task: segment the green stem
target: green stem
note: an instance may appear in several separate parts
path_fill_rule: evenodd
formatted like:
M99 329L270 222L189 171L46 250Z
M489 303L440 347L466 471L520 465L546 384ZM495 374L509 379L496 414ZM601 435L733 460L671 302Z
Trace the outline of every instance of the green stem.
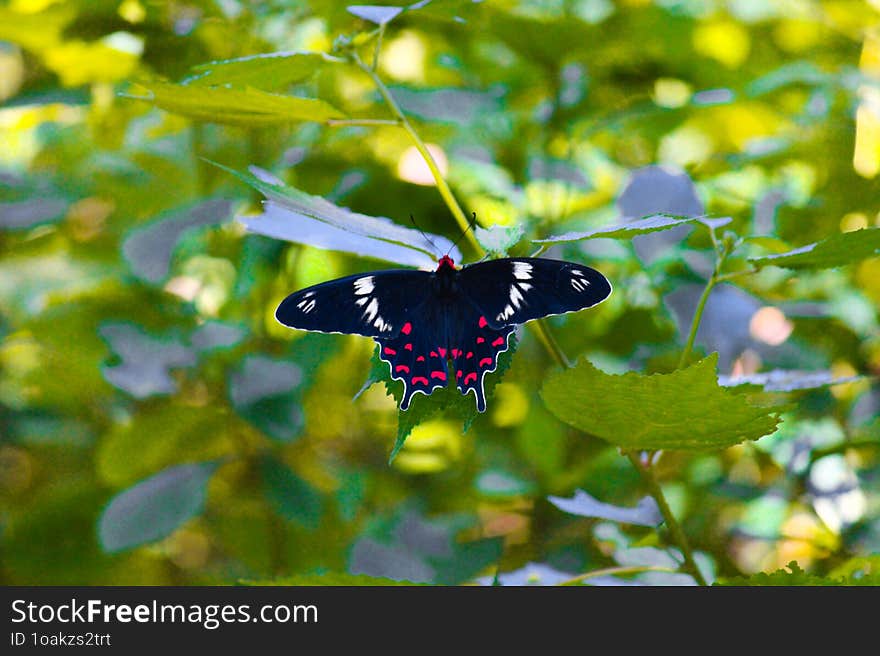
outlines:
M696 335L706 303L712 290L717 282L717 276L714 272L708 282L699 300L691 325L687 341L678 363L677 369L682 369L688 364L693 347Z
M642 478L651 495L657 503L661 513L673 539L681 551L684 559L684 565L699 585L704 586L708 584L699 569L695 561L686 535L671 510L660 486L649 463L645 465L641 463L637 454L628 451L627 456Z
M356 54L352 53L353 62L365 73L371 78L374 84L398 122L409 134L417 150L422 156L430 170L440 194L459 226L476 252L481 256L485 254L485 252L471 231L469 221L454 196L435 160L424 142L415 130L387 87L375 71L364 63Z
M556 341L546 324L543 320L536 320L528 324L557 364L564 368L571 368L572 364Z
M329 127L346 127L363 126L367 127L388 126L394 126L399 127L401 124L399 120L393 119L373 119L365 118L361 119L356 118L352 119L329 119L324 123Z
M629 574L635 574L645 572L656 572L675 573L675 570L669 568L657 566L621 566L619 567L613 567L596 570L579 575L557 584L561 586L569 586L578 584L586 580L603 576L609 576Z

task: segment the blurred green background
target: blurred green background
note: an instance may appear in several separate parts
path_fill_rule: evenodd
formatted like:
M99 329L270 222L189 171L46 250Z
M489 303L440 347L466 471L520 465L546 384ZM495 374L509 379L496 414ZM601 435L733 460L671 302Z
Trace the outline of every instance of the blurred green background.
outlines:
M515 255L535 250L529 240L612 224L659 212L733 218L729 225L755 254L780 252L842 233L880 226L880 2L715 0L436 0L392 18L334 1L230 0L10 0L0 3L0 578L3 584L208 584L258 580L304 582L356 574L429 582L556 583L605 568L634 567L626 576L598 576L589 583L690 583L690 576L638 568L675 568L675 554L662 531L565 513L546 497L571 497L578 488L609 504L632 507L646 492L638 474L613 445L570 428L547 409L538 392L555 365L532 331L520 332L518 349L482 416L464 433L459 417L440 411L417 426L396 458L387 462L397 434L397 406L380 383L352 400L367 378L374 342L362 337L298 333L275 323L273 309L288 292L335 277L385 267L387 263L247 233L234 217L259 212L259 195L206 159L239 171L256 164L291 185L363 214L393 218L454 239L460 232L408 132L395 125L359 126L203 109L200 96L169 112L141 99L160 81L181 82L206 62L280 51L342 52L356 44L367 57L382 36L375 69L433 153L458 200L483 226L522 227ZM833 268L797 270L768 267L715 288L696 338L699 353L719 352L719 375L738 377L784 368L853 381L782 393L784 420L774 435L716 452L663 452L655 472L709 579L776 570L795 560L811 574L829 579L877 569L880 549L880 389L871 377L880 371L880 257ZM570 359L586 357L605 372L667 372L674 368L713 258L707 230L680 228L630 240L567 242L549 254L595 266L613 282L615 293L596 309L552 319L548 325ZM372 80L355 66L318 58L304 75L256 74L243 88L323 100L346 117L391 119ZM480 257L462 241L466 261Z

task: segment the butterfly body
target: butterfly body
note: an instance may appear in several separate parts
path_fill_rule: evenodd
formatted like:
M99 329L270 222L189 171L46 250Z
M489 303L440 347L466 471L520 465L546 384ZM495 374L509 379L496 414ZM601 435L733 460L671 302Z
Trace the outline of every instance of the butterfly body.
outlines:
M404 394L399 408L406 411L414 394L428 394L454 380L461 394L474 393L478 411L485 411L484 376L497 368L498 355L508 349L508 340L517 325L541 317L581 310L603 301L611 292L611 285L599 271L574 263L540 258L504 258L476 263L457 269L449 256L442 256L435 271L383 270L329 281L291 294L276 309L276 319L287 327L313 331L362 335L373 338L379 345L379 357L389 364L392 378L404 382Z

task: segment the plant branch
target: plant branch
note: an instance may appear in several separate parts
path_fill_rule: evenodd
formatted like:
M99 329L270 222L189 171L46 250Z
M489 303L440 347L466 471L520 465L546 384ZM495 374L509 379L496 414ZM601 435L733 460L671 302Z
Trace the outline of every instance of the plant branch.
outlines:
M666 524L674 541L680 549L684 559L684 565L699 585L704 586L708 584L699 569L695 561L686 535L671 510L651 467L650 463L643 465L640 461L638 455L627 451L627 456L642 478L649 492L657 503Z
M356 53L351 53L352 60L360 69L370 77L391 111L401 126L407 131L430 170L440 194L459 226L471 245L481 257L485 252L470 229L470 224L465 214L455 198L433 156L428 149L425 143L415 130L387 87L375 71L358 57Z
M591 571L574 577L558 584L560 586L569 586L578 584L586 580L603 576L609 576L629 574L635 574L645 572L656 572L675 573L675 570L669 568L658 566L621 566L619 567L612 567Z

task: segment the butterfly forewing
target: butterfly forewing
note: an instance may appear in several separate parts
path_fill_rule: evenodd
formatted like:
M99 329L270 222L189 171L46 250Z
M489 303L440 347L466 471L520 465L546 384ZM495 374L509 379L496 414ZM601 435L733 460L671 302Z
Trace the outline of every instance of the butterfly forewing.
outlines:
M519 324L546 316L576 311L593 306L608 297L611 292L611 285L604 275L594 269L576 263L540 258L504 258L487 261L464 267L460 273L460 284L462 291L474 305L480 309L491 327L496 328L513 324Z
M371 337L386 337L398 335L409 316L417 314L418 308L428 297L431 273L411 270L385 270L341 278L304 289L287 296L278 307L275 314L278 321L284 325L295 329L333 333L356 334Z

